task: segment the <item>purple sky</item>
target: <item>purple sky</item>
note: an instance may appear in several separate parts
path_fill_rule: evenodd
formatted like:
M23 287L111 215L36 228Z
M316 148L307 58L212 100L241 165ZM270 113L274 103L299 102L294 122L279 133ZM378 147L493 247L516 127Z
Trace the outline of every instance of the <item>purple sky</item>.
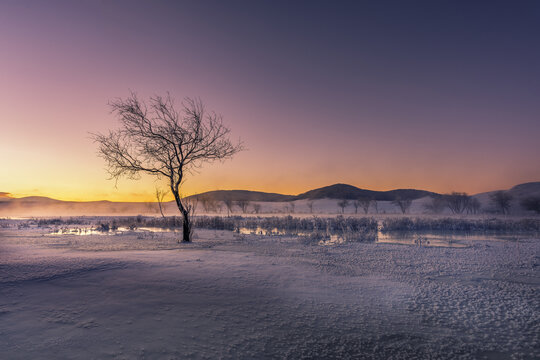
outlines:
M4 1L0 2L0 161L0 189L18 196L45 195L63 199L89 200L94 199L135 200L152 199L153 180L119 182L118 189L109 181L87 132L103 132L118 125L106 106L109 99L128 96L131 89L142 97L169 91L174 97L200 96L208 107L222 114L234 137L242 138L249 150L224 163L208 166L186 183L186 193L237 188L288 193L297 193L338 182L378 190L413 187L442 192L455 190L473 193L509 187L522 182L540 180L540 45L540 2L534 1L340 1L195 1L187 2L143 1Z

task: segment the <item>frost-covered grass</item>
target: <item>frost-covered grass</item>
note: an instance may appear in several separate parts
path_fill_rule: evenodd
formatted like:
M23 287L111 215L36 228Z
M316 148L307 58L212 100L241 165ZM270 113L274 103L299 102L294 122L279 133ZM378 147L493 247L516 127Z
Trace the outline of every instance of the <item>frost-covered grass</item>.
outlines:
M297 236L301 236L310 240L323 240L328 239L332 236L339 236L345 241L375 241L377 236L377 222L370 218L356 218L339 216L324 218L317 217L305 218L298 218L290 216L283 217L243 218L235 219L235 230L239 231L241 230L259 234L271 234L276 233L282 235Z
M381 231L385 232L392 231L429 231L452 232L456 231L467 232L503 232L510 233L533 232L540 232L540 218L510 219L491 218L489 219L441 218L417 217L413 218L407 217L399 217L395 218L389 218L382 221Z
M248 217L234 216L230 217L216 216L197 216L192 218L195 229L228 230L238 232L246 232L258 234L275 234L291 236L301 236L315 240L320 240L335 235L355 241L375 241L377 234L377 221L372 218L364 217L345 217L340 215L331 217L295 217L289 216L255 217ZM73 225L90 226L94 231L103 232L115 231L120 228L135 230L139 228L148 228L178 230L182 228L182 219L178 217L149 217L137 216L135 217L120 217L72 218L32 219L18 223L18 228L22 229L31 226L54 228L59 233L69 233Z
M511 237L536 236L540 234L540 218L488 218L413 216L388 216L376 218L368 216L298 216L285 215L281 216L196 216L192 218L195 229L226 230L242 234L298 236L306 243L317 244L321 241L327 243L389 241L388 235L393 237L392 241L403 242L415 234L419 236L430 234L436 237L484 236L493 237L502 236ZM15 227L22 230L28 228L46 228L57 234L65 234L88 235L101 232L114 235L120 232L131 231L139 232L139 236L148 237L152 234L140 234L144 232L165 231L181 232L182 222L181 217L155 217L133 216L131 217L82 217L16 220L0 220L0 228ZM421 243L435 246L436 242L428 240Z
M236 216L227 217L223 216L196 216L192 218L195 227L203 229L226 230L236 231L240 228L253 229L277 229L288 233L316 231L327 229L331 231L337 231L344 228L349 228L353 231L367 229L376 229L378 221L381 225L380 230L385 231L459 231L482 232L540 232L540 218L481 218L414 216L393 216L365 217L336 215L330 216L294 216L290 215L276 216ZM145 227L168 229L181 228L182 220L179 216L157 217L140 216L133 216L37 218L25 220L18 220L0 219L0 228L7 228L14 225L23 228L31 226L46 227L77 225L88 225L108 227L112 229L120 227L132 228Z

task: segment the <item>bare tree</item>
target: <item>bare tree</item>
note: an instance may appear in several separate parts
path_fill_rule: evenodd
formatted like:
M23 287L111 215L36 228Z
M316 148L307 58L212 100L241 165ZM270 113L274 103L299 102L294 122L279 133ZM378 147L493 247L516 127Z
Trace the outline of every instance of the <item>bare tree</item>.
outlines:
M367 214L369 210L370 204L371 206L372 200L369 198L362 198L358 200L360 206L363 210L365 214Z
M159 211L159 209L155 209L155 204L151 202L147 202L145 205L146 210L147 208L148 213L156 213L154 212Z
M308 208L310 213L313 213L313 209L314 203L312 200L308 200L306 204Z
M540 214L540 196L536 196L536 197L532 196L532 197L525 198L520 201L520 205L526 210L531 211L537 212L535 213Z
M261 209L261 205L257 203L254 203L252 206L255 213L258 214L259 214Z
M210 199L208 197L204 196L199 196L199 201L202 205L203 208L205 212L209 212L211 207Z
M220 214L221 214L222 210L222 206L223 204L219 201L215 200L215 211Z
M215 212L219 212L218 211L219 204L217 200L213 198L209 198L211 199L208 199L208 205L209 211Z
M228 198L227 198L223 200L223 202L225 205L227 209L228 217L230 217L230 214L233 212L234 204L232 200Z
M466 208L467 214L475 214L479 213L481 208L481 204L479 200L476 198L471 198L468 203Z
M247 209L250 203L248 200L237 200L235 203L241 210L244 215L247 211Z
M444 209L447 205L445 198L442 196L432 196L430 202L426 204L424 204L424 209L434 214L440 214Z
M471 198L467 193L451 192L453 193L444 195L444 198L448 207L452 212L454 214L462 214L466 209Z
M508 214L510 211L511 203L511 199L512 201L513 197L509 192L503 191L498 191L490 195L490 199L494 206L500 210L504 214Z
M199 201L202 205L206 213L212 212L216 212L217 206L217 202L214 198L207 196L198 196Z
M407 199L397 198L393 201L392 202L393 204L399 207L403 214L407 213L412 203L412 201L411 199Z
M358 200L354 200L352 203L353 206L355 210L355 214L359 213L358 212L358 208L360 207L360 201Z
M379 213L378 208L378 201L375 199L373 199L372 202L372 206L377 214Z
M290 202L289 205L289 209L291 213L295 213L295 204L294 202Z
M345 199L341 200L337 203L337 204L340 209L341 207L341 213L343 214L345 210L345 208L349 205L349 201Z
M117 180L123 177L138 180L143 173L166 179L183 219L183 241L190 242L192 230L189 205L182 196L181 187L187 175L207 162L226 159L231 157L243 148L241 143L233 144L229 138L230 130L223 124L221 116L213 112L207 112L201 100L186 98L182 103L181 111L177 111L172 98L168 95L164 97L159 96L151 97L148 104L140 100L133 92L128 98L115 100L110 103L112 111L119 119L121 127L106 134L92 134L94 140L99 146L99 154L106 162L111 178Z
M165 216L163 210L163 200L166 195L167 195L168 191L159 189L160 188L156 187L155 192L156 197L159 209L159 213L160 212L162 217L165 218Z

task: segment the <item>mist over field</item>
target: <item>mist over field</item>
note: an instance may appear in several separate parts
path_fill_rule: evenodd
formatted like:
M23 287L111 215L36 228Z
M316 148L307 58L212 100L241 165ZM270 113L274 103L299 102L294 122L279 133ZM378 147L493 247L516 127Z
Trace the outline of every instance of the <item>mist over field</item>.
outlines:
M389 191L371 191L344 184L336 184L295 195L290 195L240 190L228 190L212 191L191 196L196 202L195 213L199 215L224 215L228 213L225 202L230 202L232 212L238 215L287 214L295 214L307 216L315 214L325 215L338 214L360 215L375 214L403 214L402 210L395 202L396 198L410 199L411 203L405 213L410 214L432 214L441 215L454 213L442 202L439 210L431 207L434 200L445 195L422 190L404 189ZM89 202L61 201L45 197L26 197L22 198L0 197L0 217L51 217L111 215L124 216L146 215L153 216L160 215L159 205L156 199L152 202L127 202L93 201ZM533 182L514 186L506 191L511 197L509 215L533 215L535 211L523 206L523 200L540 198L540 182ZM490 197L498 191L493 191L471 195L470 199L477 199L479 204L474 214L498 214L500 210ZM163 213L174 217L179 215L174 201L163 201L162 207ZM367 210L354 202L360 199L368 200ZM348 201L343 210L338 204L344 200ZM467 208L462 211L468 214Z

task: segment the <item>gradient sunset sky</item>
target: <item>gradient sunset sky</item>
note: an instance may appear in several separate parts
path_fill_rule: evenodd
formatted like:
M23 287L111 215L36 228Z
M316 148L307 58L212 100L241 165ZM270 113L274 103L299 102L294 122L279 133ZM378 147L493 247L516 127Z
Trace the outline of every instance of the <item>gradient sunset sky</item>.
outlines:
M207 166L186 182L186 195L216 189L246 189L294 194L339 182L370 189L419 188L438 192L463 191L474 193L510 187L522 182L540 181L540 1L110 1L0 1L0 191L18 196L40 195L67 200L153 200L154 180L110 182L88 132L104 132L118 126L107 105L109 99L128 96L131 89L142 97L169 92L178 99L199 96L209 108L222 114L234 137L242 139L248 149L232 160Z

